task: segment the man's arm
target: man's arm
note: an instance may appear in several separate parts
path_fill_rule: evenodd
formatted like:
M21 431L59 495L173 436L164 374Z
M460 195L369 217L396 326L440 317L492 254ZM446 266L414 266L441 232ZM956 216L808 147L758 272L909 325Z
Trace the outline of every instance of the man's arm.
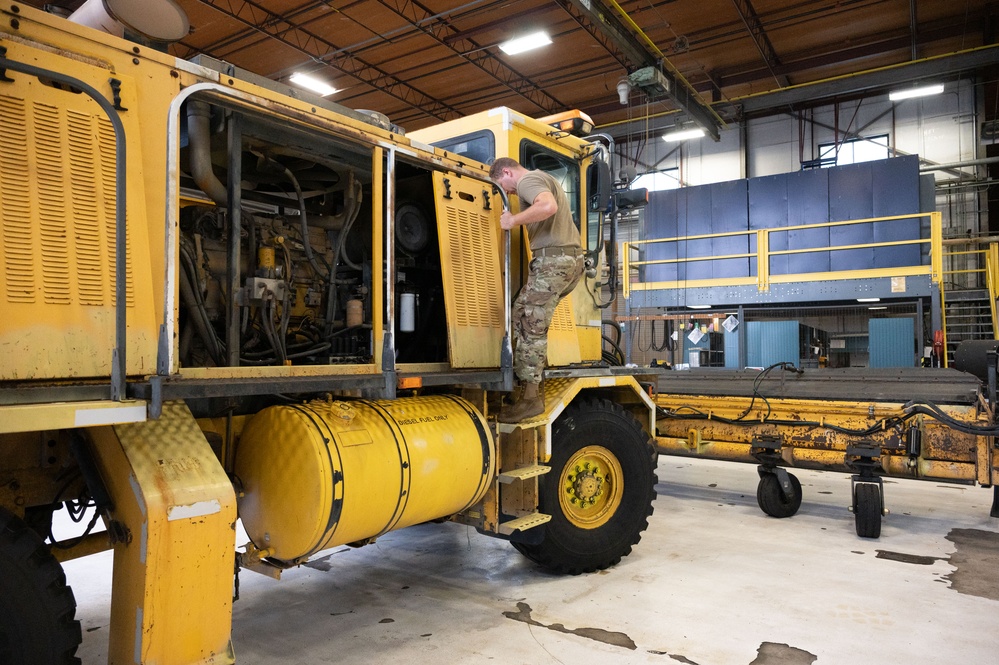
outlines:
M558 208L554 195L548 191L542 191L535 198L531 205L521 212L514 214L509 211L505 211L501 214L500 225L505 230L509 230L515 227L539 222L550 217L556 213Z

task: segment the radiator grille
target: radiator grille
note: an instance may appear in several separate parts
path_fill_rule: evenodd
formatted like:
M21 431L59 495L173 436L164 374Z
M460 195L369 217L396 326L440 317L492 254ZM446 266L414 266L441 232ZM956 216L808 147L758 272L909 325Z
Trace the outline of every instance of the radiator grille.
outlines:
M101 250L101 223L98 199L99 194L93 140L92 119L90 115L69 110L67 119L69 129L68 142L68 160L72 176L70 183L74 213L72 222L74 227L79 296L80 304L93 305L104 305L103 275L105 266Z
M10 303L34 303L39 299L50 305L110 306L114 304L115 226L115 136L110 121L87 111L39 102L27 103L21 98L0 95L0 226L3 298ZM134 306L131 259L126 251L127 305Z
M63 165L63 125L58 108L45 104L37 103L32 107L34 130L34 153L37 177L35 183L39 205L39 245L41 252L43 295L46 303L57 304L70 304L71 298L65 199L65 177Z
M552 330L575 331L575 326L572 317L569 305L571 302L571 297L567 297L561 301L555 310L550 328Z
M0 208L0 219L3 244L0 250L3 255L4 274L0 278L5 281L5 289L8 301L14 303L35 303L35 282L30 201L27 129L27 116L24 100L0 95L0 198L4 204Z
M497 294L501 293L502 285L490 280L489 275L499 274L495 249L490 247L489 218L469 211L447 206L446 215L449 236L453 241L450 245L450 256L456 281L460 280L456 290L458 294L455 313L457 325L461 326L500 327L502 307L497 307Z

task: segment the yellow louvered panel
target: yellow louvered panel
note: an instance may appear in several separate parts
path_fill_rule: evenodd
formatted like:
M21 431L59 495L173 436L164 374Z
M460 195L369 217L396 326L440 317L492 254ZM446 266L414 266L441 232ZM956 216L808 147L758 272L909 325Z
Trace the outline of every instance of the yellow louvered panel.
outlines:
M434 185L438 211L438 228L448 324L450 362L453 367L498 367L503 331L503 284L500 263L500 233L497 209L484 210L483 183L451 174L434 173ZM444 178L449 180L450 197L445 197Z
M72 225L75 238L76 267L79 303L87 305L105 305L105 276L109 269L108 257L102 250L102 219L103 205L101 201L94 142L94 120L92 115L70 110L67 114L68 134L67 156L71 174L70 183L73 205Z
M449 236L456 241L450 247L451 260L456 275L460 277L461 288L463 292L456 304L456 322L462 326L484 326L488 327L502 325L500 314L490 301L490 296L495 293L497 286L493 278L486 271L494 267L479 257L486 257L487 245L486 234L477 231L485 227L489 218L453 207L446 207L446 217Z
M571 314L570 306L571 298L565 298L559 304L555 310L550 328L550 330L570 330L574 331L575 327Z
M41 258L43 297L47 304L70 304L71 293L65 198L65 182L63 164L63 131L64 123L58 108L47 104L36 103L32 108L34 133L35 185L39 201L44 202L39 208L39 234Z
M0 381L93 378L104 379L110 375L115 338L114 276L115 138L110 121L90 96L25 75L14 75L11 82L0 83ZM138 82L120 71L122 106L131 110L120 114L131 168L128 177L129 250L139 252L128 261L130 269L126 345L127 373L137 377L155 370L159 313L163 307L163 252L166 120L177 84L168 66L154 76L150 68ZM108 65L95 65L66 58L58 51L14 42L7 45L8 57L77 78L102 91L108 91ZM101 63L114 61L117 51L110 49ZM155 250L150 245L150 229L155 229ZM147 206L155 212L153 218L146 214Z
M27 114L23 99L0 95L0 202L0 232L2 236L0 247L3 263L3 273L0 280L7 301L13 303L34 303L36 295L34 264L34 242L30 220L31 210L27 137Z

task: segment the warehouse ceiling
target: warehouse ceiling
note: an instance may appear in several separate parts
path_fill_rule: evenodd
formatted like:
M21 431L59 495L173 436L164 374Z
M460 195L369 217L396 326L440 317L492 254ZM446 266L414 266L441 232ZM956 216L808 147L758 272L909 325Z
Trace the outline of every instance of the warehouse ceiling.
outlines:
M339 90L328 98L352 108L378 110L409 130L498 106L507 106L534 117L577 108L590 114L598 126L610 127L649 115L668 117L685 108L673 121L704 114L729 123L748 114L765 114L813 103L884 91L891 86L929 78L955 80L962 73L996 66L999 48L978 49L996 42L999 2L980 0L632 0L485 0L176 0L189 15L193 32L169 49L185 59L202 53L282 82L295 72L308 72ZM674 85L673 96L650 96L633 88L625 106L620 103L616 85L630 73L650 63L666 73ZM503 41L539 30L549 33L551 45L511 57L497 47Z

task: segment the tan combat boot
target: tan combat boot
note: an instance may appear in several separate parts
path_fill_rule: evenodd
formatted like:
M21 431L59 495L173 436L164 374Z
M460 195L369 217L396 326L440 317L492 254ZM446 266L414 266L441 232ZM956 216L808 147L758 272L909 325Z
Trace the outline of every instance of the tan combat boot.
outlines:
M523 387L523 391L520 397L516 402L501 409L497 420L506 423L516 423L539 415L544 412L544 400L537 383L526 383Z

